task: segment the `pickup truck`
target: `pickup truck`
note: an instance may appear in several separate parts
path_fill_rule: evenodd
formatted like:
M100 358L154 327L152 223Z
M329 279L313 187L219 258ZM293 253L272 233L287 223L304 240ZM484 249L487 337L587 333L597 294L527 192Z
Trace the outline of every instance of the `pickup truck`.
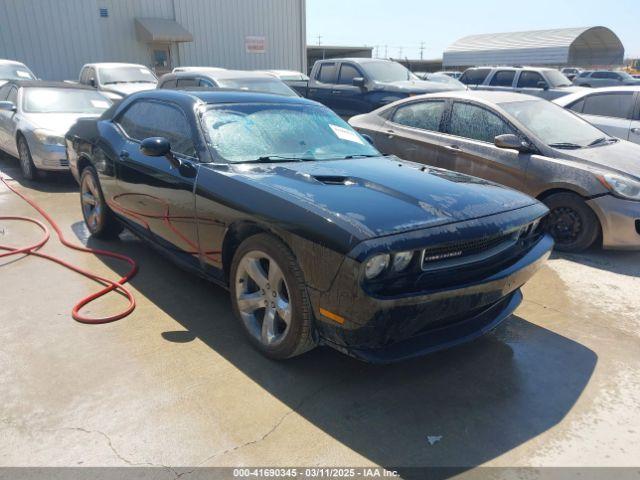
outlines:
M387 104L413 95L461 89L466 87L421 80L405 67L395 61L367 58L344 58L316 61L309 76L307 88L295 88L302 95L321 103L335 111L340 116L347 117L372 111Z

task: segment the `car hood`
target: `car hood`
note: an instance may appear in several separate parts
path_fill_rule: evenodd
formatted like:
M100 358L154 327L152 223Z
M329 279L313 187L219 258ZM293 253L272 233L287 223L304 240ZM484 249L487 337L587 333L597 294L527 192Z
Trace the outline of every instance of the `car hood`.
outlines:
M585 87L573 85L569 86L555 87L555 90L561 91L567 94L567 95L576 93L583 92L590 89L586 87Z
M123 83L108 84L103 86L101 90L108 91L120 94L125 96L136 92L155 89L157 84L147 83L131 83L121 82Z
M438 82L418 80L409 80L405 81L401 81L384 83L380 82L375 82L376 86L388 91L395 91L413 93L431 93L455 90L460 90L465 89L462 87Z
M97 114L61 113L30 113L24 115L35 128L42 128L62 135L66 134L72 125L80 118L96 118L100 116Z
M612 171L632 176L640 180L640 145L624 140L620 140L612 144L574 150L561 150L564 157L574 159L591 165L603 171Z
M339 225L361 240L433 226L474 219L520 208L537 203L534 199L517 191L470 176L400 160L395 157L377 157L362 159L264 164L240 164L231 166L230 174L243 181L252 183L255 187L268 191L306 208Z

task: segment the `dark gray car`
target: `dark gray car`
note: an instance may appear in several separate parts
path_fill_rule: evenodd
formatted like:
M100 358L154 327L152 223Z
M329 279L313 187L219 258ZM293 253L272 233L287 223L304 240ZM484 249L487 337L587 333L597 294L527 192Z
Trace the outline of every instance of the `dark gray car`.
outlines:
M583 72L573 79L573 83L578 86L589 87L606 87L619 86L640 85L640 79L633 78L629 73L622 71L612 71L598 70L596 71L591 71Z
M353 117L349 123L361 132L369 135L381 151L406 159L479 177L523 191L543 201L551 210L546 227L555 238L559 250L578 251L591 246L601 233L603 248L640 250L640 145L613 138L573 113L545 100L517 93L468 91L425 95L396 102L368 114Z

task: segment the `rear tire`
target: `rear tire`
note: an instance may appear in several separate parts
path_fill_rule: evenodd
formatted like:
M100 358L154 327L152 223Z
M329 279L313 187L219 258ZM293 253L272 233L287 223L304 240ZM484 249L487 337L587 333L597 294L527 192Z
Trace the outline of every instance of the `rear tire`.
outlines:
M106 203L100 185L98 176L96 170L91 166L87 166L82 171L80 179L80 191L81 207L85 223L92 236L103 239L110 239L117 238L123 229L122 225L116 220L115 216Z
M282 241L270 234L258 234L248 238L240 244L233 258L230 273L230 294L233 311L254 346L267 357L280 360L294 357L314 348L316 344L313 338L313 315L303 275L294 256Z
M599 233L600 227L599 222L595 214L579 195L567 192L553 194L543 200L550 211L544 222L544 229L554 238L556 250L568 252L580 252L591 246L595 241Z
M17 143L19 158L20 165L23 177L28 180L34 180L38 174L38 168L34 165L28 144L24 136L20 134L18 137Z

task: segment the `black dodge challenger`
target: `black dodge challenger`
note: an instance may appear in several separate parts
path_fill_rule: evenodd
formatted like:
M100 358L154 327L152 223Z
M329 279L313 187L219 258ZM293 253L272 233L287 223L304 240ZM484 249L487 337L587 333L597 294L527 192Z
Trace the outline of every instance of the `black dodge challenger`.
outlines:
M81 120L67 133L66 144L70 168L80 185L82 213L92 236L117 237L123 225L182 265L229 289L233 311L255 346L269 357L281 359L300 354L321 343L366 361L385 362L416 356L471 340L487 332L512 313L522 299L520 288L548 257L554 243L536 227L548 210L541 203L519 192L472 177L381 155L369 142L327 108L306 99L246 92L157 90L133 94L108 110L98 120Z

